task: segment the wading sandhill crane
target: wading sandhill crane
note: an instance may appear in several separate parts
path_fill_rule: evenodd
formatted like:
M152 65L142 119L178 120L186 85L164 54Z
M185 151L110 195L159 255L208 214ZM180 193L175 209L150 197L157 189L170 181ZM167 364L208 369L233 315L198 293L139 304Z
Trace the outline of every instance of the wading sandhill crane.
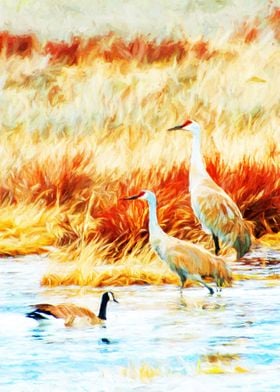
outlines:
M110 301L118 302L115 298L113 292L109 291L110 292L106 292L102 295L100 307L98 317L89 309L72 304L68 303L55 305L47 304L41 304L33 305L35 310L26 314L27 317L32 318L39 321L57 319L64 319L64 325L68 327L73 326L78 322L82 320L85 324L94 325L103 323L106 319L107 303Z
M148 201L149 211L149 241L152 248L162 261L166 262L172 271L178 275L181 281L181 289L183 289L185 282L188 278L198 282L206 287L212 296L214 289L204 282L202 277L207 276L214 278L219 290L224 282L230 283L232 279L231 273L225 262L219 257L212 254L205 249L188 241L181 240L174 237L170 236L163 231L158 223L157 214L157 202L155 194L151 191L143 190L139 194L122 198L124 200L142 199Z
M237 259L243 256L249 249L251 245L251 227L249 223L242 218L242 215L238 207L222 188L215 183L206 170L201 151L201 129L198 123L188 120L181 125L169 129L168 131L181 130L190 131L192 135L192 149L189 176L189 184L191 201L191 205L195 215L200 222L204 231L212 236L215 246L215 252L217 256L220 249L219 241L235 249L237 253Z

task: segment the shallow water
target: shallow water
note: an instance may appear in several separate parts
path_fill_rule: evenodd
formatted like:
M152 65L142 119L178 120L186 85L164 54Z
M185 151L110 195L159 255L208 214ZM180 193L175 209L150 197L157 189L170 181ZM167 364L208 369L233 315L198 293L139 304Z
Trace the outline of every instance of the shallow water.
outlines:
M196 391L280 391L280 281L276 275L280 273L280 252L259 249L248 258L246 264L234 264L234 272L244 278L235 282L233 288L225 288L220 295L209 296L206 289L198 287L185 289L182 297L175 286L136 286L111 288L121 303L108 303L107 328L100 327L75 329L66 328L59 323L40 325L34 320L25 317L25 313L31 309L27 305L42 302L57 303L63 301L74 302L97 311L101 294L104 290L87 287L82 288L76 287L48 288L40 287L39 282L47 262L42 258L34 256L15 259L0 259L0 288L1 292L0 313L0 391L177 391L181 390Z

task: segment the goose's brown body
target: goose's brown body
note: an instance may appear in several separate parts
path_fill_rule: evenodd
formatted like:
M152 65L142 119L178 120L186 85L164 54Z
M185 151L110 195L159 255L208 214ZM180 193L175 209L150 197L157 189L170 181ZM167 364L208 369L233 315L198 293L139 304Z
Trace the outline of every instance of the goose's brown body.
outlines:
M78 306L74 304L68 304L67 303L63 304L54 305L48 304L38 304L33 306L36 310L37 313L42 315L44 314L53 316L55 318L63 319L66 326L70 326L74 324L75 319L80 318L84 318L84 321L92 325L101 324L104 320L95 315L92 311L86 308Z
M56 305L48 304L39 304L33 305L34 311L28 313L26 317L32 318L38 320L48 320L52 318L56 319L60 319L64 320L65 326L73 326L79 320L79 324L87 324L94 325L103 323L106 319L107 304L110 300L115 302L119 302L115 299L113 292L107 292L102 295L102 297L98 316L93 312L87 308L78 306L74 304L69 303L65 303Z

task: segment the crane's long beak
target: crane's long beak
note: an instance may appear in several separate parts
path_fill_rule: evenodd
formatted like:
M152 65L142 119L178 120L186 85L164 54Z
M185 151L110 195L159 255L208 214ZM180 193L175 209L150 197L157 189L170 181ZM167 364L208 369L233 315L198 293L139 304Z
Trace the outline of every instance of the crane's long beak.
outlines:
M129 196L128 196L120 198L120 200L133 200L138 198L144 194L142 193L140 193L135 195Z
M119 303L118 299L117 301L115 297L114 296L113 300L114 302Z
M184 127L181 125L179 125L168 129L167 131L171 131L180 130Z

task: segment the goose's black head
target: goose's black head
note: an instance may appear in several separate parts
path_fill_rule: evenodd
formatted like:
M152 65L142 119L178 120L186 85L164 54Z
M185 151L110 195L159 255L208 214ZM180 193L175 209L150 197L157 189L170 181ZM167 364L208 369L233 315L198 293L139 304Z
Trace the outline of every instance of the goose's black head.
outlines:
M118 303L118 302L115 297L113 292L111 291L107 291L109 292L105 292L102 297L102 300L107 302L109 301L113 301L117 303Z

